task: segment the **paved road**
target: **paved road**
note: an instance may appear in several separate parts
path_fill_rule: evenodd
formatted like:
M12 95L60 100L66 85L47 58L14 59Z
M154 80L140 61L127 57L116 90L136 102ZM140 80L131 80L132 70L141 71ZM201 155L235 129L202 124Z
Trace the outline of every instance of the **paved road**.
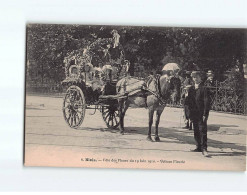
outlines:
M182 110L179 108L166 108L161 117L159 132L161 140L161 142L150 142L146 140L148 117L146 109L137 108L128 110L125 117L126 135L121 135L118 130L108 130L99 112L94 115L89 114L93 112L88 110L82 126L77 130L69 128L65 122L61 110L62 98L31 96L27 96L26 105L25 153L25 164L31 166L59 166L125 168L173 169L228 170L245 170L246 164L246 117L221 113L211 112L208 124L208 147L210 158L203 157L201 153L194 153L189 151L195 148L195 144L192 131L181 128L182 124Z

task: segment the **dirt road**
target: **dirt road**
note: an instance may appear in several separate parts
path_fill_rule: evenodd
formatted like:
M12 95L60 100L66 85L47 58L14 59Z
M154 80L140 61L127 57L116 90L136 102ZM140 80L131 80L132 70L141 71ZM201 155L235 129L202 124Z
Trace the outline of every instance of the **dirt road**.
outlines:
M183 126L182 109L166 107L161 117L159 132L161 142L150 142L146 140L147 134L148 117L147 110L137 108L128 110L125 119L126 134L121 135L118 130L113 130L107 129L99 111L94 115L90 115L93 111L87 110L85 118L81 127L77 130L69 128L64 120L61 109L63 98L31 96L27 96L26 105L25 146L25 165L34 166L100 167L119 168L138 168L161 169L229 170L245 170L246 165L245 161L246 157L246 117L221 113L211 112L208 122L208 150L211 157L207 158L203 157L201 153L194 153L189 150L196 148L193 136L193 131L181 128Z

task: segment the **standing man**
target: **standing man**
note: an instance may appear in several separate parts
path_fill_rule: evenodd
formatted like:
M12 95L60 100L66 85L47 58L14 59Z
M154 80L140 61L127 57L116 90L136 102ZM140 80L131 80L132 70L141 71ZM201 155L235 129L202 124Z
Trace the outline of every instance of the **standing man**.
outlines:
M183 95L182 97L184 101L183 100L184 112L184 116L183 116L185 124L185 127L182 128L192 130L192 123L191 116L191 112L190 110L193 105L191 105L195 102L191 101L192 98L190 98L191 94L190 96L192 85L188 85L184 87L183 91Z
M205 82L205 86L206 86L210 87L215 86L214 74L212 70L209 70L207 73L207 80Z
M198 71L193 71L191 74L192 80L193 78L194 83L191 94L189 98L195 103L191 105L191 108L192 118L194 129L194 136L196 143L197 146L195 150L192 151L196 152L202 152L202 153L205 157L209 157L207 150L207 121L209 114L210 106L208 94L207 89L204 85L203 80L204 75L202 72Z
M189 97L189 91L191 91L190 89L193 84L193 82L191 76L191 71L186 71L185 74L185 78L182 85L183 88L182 89L181 99L183 103L184 110L184 114L183 118L184 118L185 127L182 127L186 129L192 130L192 121L190 119L190 113L191 115L190 108L191 106L189 105L190 101L188 95Z

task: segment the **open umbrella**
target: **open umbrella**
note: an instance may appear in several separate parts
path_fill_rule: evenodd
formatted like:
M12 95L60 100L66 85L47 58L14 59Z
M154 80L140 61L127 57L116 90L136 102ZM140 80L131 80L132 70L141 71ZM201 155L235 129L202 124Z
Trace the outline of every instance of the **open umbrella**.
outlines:
M181 69L180 68L178 64L174 63L169 63L167 64L163 67L162 71L173 71Z

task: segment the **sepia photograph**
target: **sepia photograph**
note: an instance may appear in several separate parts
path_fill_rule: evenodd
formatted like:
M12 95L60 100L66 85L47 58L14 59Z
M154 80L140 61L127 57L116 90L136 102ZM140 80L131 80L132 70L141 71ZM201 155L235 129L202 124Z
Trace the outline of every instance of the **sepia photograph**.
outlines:
M235 28L200 28L157 26L134 26L55 24L27 23L26 28L25 92L24 137L24 166L115 168L144 169L230 171L246 171L246 163L247 67L247 29Z

